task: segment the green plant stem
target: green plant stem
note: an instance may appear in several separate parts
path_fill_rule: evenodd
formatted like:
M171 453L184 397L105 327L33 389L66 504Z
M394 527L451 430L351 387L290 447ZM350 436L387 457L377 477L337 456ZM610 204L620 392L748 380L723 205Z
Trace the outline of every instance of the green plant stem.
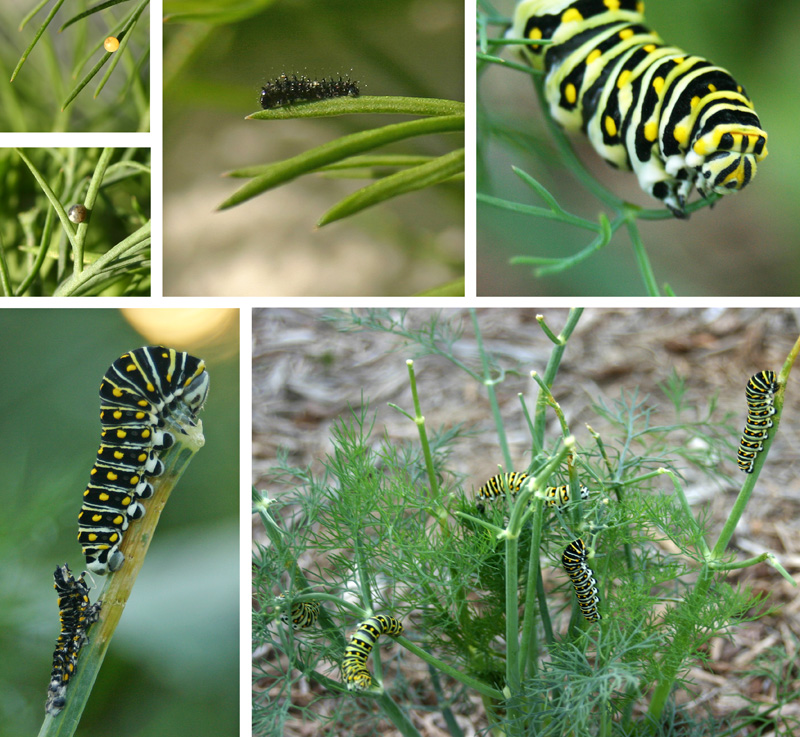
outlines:
M626 217L626 224L636 259L648 296L661 296L649 258L639 232L638 226L633 217Z
M757 456L752 473L748 474L728 517L707 560L711 563L715 563L723 557L740 519L746 508L755 486L761 468L778 427L783 406L785 386L794 361L800 351L800 337L798 337L778 377L779 388L774 401L775 413L772 418L773 424L767 440L763 442L764 448ZM666 656L662 660L662 676L654 691L647 713L651 717L650 730L654 734L660 720L669 695L672 689L680 664L680 660L669 661ZM714 570L707 564L701 568L697 583L691 595L702 601L707 597L714 578ZM690 621L679 623L672 641L679 642L687 637L694 624Z
M3 296L11 296L13 292L11 281L5 257L5 249L2 237L2 232L0 232L0 286L2 286Z
M102 185L105 173L115 149L111 148L104 148L100 154L87 190L85 205L89 212L93 212L94 205ZM83 257L84 245L89 223L85 222L78 226L75 241L75 260L73 270L75 276L79 276L83 269Z
M570 308L564 327L556 339L557 341L550 355L543 377L544 382L548 387L552 387L553 382L558 371L567 343L579 321L584 308ZM540 393L537 400L534 416L534 429L532 441L532 452L534 457L543 449L544 441L544 433L546 418L546 398ZM542 323L544 318L537 315L537 320ZM546 334L552 337L552 331L547 330Z
M513 466L495 390L495 381L491 376L488 354L484 348L476 312L472 307L470 314L476 337L476 342L482 365L482 376L481 380L486 389L498 437L498 441L502 452L506 471L511 471Z
M503 693L480 680L466 674L433 656L429 651L420 647L405 637L400 636L395 639L407 649L435 668L468 687L487 697L497 700L503 700Z
M410 359L406 361L408 369L409 379L415 413L414 420L417 427L421 445L425 459L426 466L431 492L432 499L438 498L438 485L432 456L425 428L425 418L421 410L421 405L418 394L414 369L414 361Z
M148 221L136 231L104 254L93 263L88 266L79 274L74 274L68 279L60 284L52 296L72 296L88 285L92 280L102 276L102 272L112 265L114 261L122 257L130 250L149 245L151 228L151 221Z

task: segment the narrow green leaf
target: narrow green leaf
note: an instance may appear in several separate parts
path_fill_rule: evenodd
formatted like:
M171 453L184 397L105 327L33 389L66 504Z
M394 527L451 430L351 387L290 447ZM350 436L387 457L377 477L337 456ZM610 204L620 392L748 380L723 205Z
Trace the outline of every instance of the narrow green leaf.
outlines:
M351 215L374 205L405 193L425 188L439 183L464 171L465 152L463 148L444 155L425 164L397 172L361 189L342 200L322 216L318 222L319 227Z
M74 227L67 215L61 203L44 178L22 149L15 148L15 150L23 161L28 167L44 192L62 223L73 248L73 252L77 254L78 249Z
M221 204L218 209L223 210L242 203L278 185L292 180L301 175L356 154L393 142L425 134L462 131L464 124L464 116L446 116L429 118L390 125L341 137L336 140L315 148L279 163L242 169L229 173L229 176L256 178L241 188Z
M20 69L30 53L48 26L50 22L65 0L57 0L53 8L37 31L31 43L24 52L12 74L10 81L13 82Z
M301 103L258 111L247 116L246 119L287 119L317 117L327 117L332 115L364 113L375 114L396 114L444 116L463 115L465 108L464 103L445 99L386 96L361 96L356 98L344 97Z
M465 296L465 278L461 276L461 278L435 288L420 293L416 296L453 297L461 297Z
M128 2L130 0L106 0L108 1L100 4L101 5L94 6L68 20L59 28L59 32L83 18L99 12L105 9L124 2Z

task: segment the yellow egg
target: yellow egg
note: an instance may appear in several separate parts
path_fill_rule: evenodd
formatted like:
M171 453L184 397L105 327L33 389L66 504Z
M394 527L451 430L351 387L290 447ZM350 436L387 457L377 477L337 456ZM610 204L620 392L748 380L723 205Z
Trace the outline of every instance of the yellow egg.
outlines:
M115 37L111 36L106 38L103 45L106 51L111 52L115 52L119 47L119 40Z

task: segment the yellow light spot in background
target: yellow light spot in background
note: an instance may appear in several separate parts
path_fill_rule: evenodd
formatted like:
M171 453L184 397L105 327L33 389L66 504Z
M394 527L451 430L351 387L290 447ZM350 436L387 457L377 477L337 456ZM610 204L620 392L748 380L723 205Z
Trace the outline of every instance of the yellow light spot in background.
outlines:
M126 308L121 311L125 318L151 345L163 345L185 351L189 347L197 351L202 346L215 343L238 345L238 330L239 310L234 308L203 309L199 308Z

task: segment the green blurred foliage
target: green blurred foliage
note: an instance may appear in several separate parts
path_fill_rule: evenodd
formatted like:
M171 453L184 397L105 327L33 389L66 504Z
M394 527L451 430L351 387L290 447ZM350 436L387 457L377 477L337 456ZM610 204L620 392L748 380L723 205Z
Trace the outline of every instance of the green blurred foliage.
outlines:
M116 310L8 309L0 311L3 350L0 354L0 473L4 513L0 518L0 687L0 732L5 735L35 734L44 717L44 703L59 624L52 574L57 564L68 563L76 575L86 566L77 541L77 513L99 441L99 383L109 364L127 350L148 344ZM238 735L238 539L239 399L238 336L233 329L209 346L176 345L206 359L211 380L209 399L201 414L206 443L194 458L166 506L144 566L112 643L76 735ZM95 576L96 587L101 589L104 579Z
M13 82L9 81L22 56L51 11L52 3L42 9L20 30L23 19L38 4L32 0L4 0L0 5L0 131L26 132L31 131L149 131L150 121L149 79L149 14L146 10L130 32L127 47L105 86L95 98L96 89L113 58L99 72L63 113L61 109L70 92L105 54L102 43L119 22L130 13L134 3L122 2L103 11L83 18L59 32L60 26L97 3L87 1L67 2L61 7L29 54Z
M725 196L714 208L694 213L689 221L641 222L641 233L659 283L668 282L678 295L794 295L800 293L800 251L797 246L800 169L795 129L800 110L795 78L800 59L795 30L800 26L800 4L791 0L778 0L766 4L757 0L649 0L646 5L646 19L664 40L726 68L745 87L768 134L769 157L759 165L756 180L740 193ZM640 295L644 293L627 235L621 232L605 250L561 276L536 279L528 267L508 265L513 255L560 256L578 251L592 239L586 233L541 219L519 216L481 205L478 209L478 293L485 295ZM520 133L521 149L493 139L479 162L479 190L526 204L542 205L511 171L512 164L521 167L547 187L567 210L594 220L601 206L577 184L553 155L530 79L516 71L492 67L478 81L479 116L487 109L496 126ZM658 204L641 192L632 172L616 172L599 159L582 136L570 136L580 156L592 172L619 195L648 208ZM495 9L509 17L513 12L514 0L495 0ZM516 60L511 48L501 55Z

